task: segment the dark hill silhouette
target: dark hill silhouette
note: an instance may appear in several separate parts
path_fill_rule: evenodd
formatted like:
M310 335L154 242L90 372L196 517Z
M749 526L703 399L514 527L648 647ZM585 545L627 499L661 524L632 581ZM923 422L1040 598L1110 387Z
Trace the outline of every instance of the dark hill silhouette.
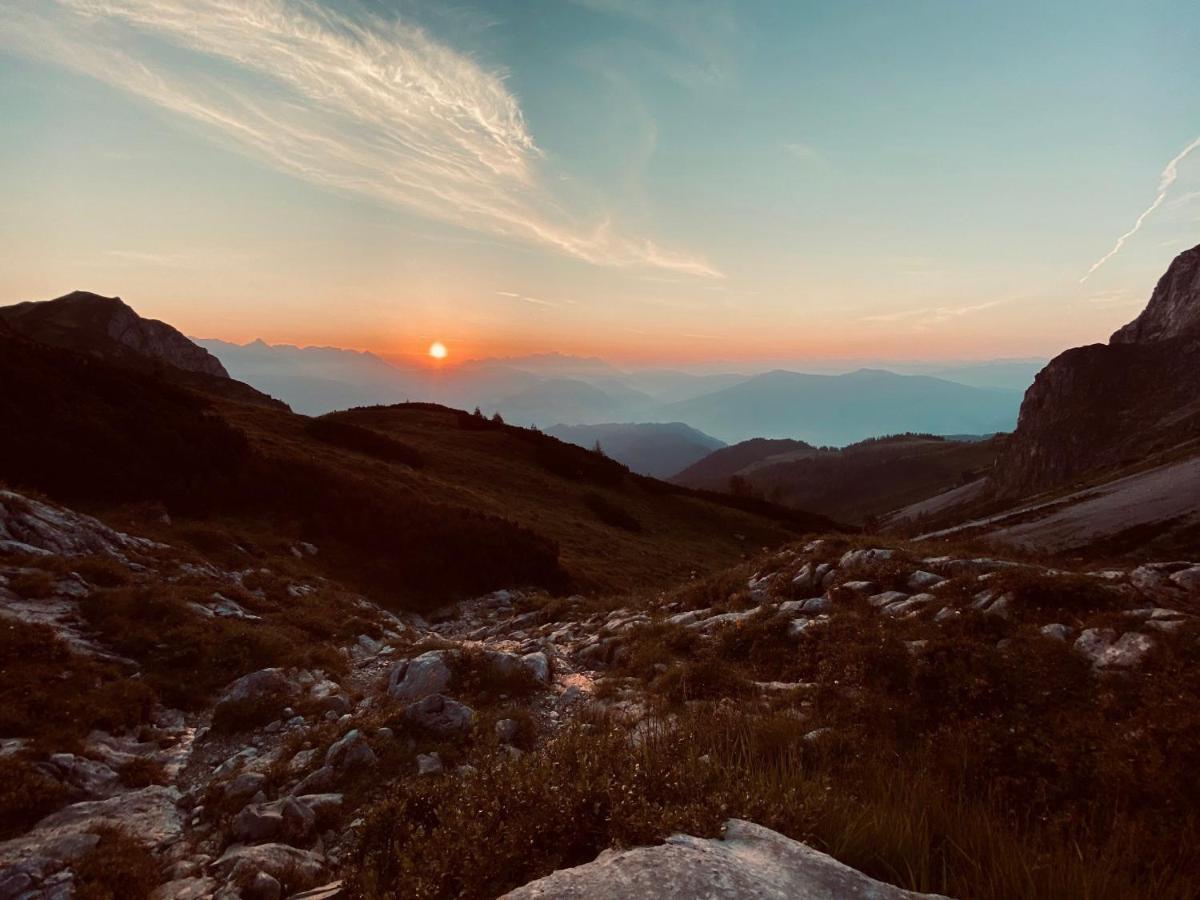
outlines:
M675 477L674 481L692 486L735 491L763 497L774 502L816 511L840 520L859 523L982 476L989 470L1004 439L955 441L932 435L909 434L870 439L840 449L826 448L770 446L797 442L750 441L718 452Z

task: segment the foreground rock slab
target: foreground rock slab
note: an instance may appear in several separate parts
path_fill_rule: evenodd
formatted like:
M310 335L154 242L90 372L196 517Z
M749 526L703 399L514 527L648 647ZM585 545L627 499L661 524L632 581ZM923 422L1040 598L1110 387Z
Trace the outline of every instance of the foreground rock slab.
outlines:
M942 896L914 893L874 880L820 852L769 829L734 818L726 823L724 839L706 839L685 835L670 837L664 845L621 851L607 850L591 863L559 871L504 895L505 900L531 900L548 897L557 900L663 900L667 898L707 898L713 900L928 900Z

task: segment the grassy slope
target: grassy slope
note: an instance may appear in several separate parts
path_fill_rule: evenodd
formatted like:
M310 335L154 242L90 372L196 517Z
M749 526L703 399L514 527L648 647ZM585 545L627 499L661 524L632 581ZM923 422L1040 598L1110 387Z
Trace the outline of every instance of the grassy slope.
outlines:
M962 483L965 472L981 472L990 467L998 451L999 441L957 442L922 436L907 436L862 442L839 450L827 450L796 458L774 461L770 456L754 459L730 472L725 466L719 478L710 464L707 477L680 475L680 482L728 489L729 478L735 476L745 480L752 492L784 505L813 510L843 521L857 522L921 500ZM698 470L707 460L688 471Z
M503 516L558 542L561 562L580 587L601 591L663 586L698 571L709 572L765 545L775 544L798 531L826 526L817 516L791 523L776 521L685 492L673 493L659 482L625 473L623 467L553 438L509 427L468 430L460 427L461 412L415 404L354 410L331 416L390 435L420 452L428 462L418 473L389 473L379 468L379 477L403 477L421 495ZM640 532L606 524L592 511L587 498L598 495L636 520ZM577 477L562 474L561 464L546 457L550 454L568 465L581 462L584 468Z

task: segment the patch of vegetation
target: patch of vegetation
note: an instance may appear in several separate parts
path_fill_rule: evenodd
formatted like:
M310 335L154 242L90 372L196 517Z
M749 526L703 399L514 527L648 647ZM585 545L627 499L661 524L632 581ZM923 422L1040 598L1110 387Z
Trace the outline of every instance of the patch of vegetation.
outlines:
M119 829L107 828L99 831L100 842L80 858L72 867L75 874L75 897L79 900L145 900L161 881L159 863L150 850Z
M641 524L633 515L616 503L596 492L588 492L583 495L583 501L588 510L601 522L612 527L620 528L630 532L639 533L643 530Z
M499 752L471 760L478 771L468 779L413 779L399 784L370 811L348 879L355 897L390 897L401 884L410 897L492 897L555 870L588 862L604 849L657 843L674 832L716 837L725 818L746 818L805 841L874 876L911 889L993 900L1084 896L1106 900L1140 897L1191 898L1194 872L1185 863L1197 833L1194 821L1173 822L1167 835L1150 834L1129 807L1097 807L1099 815L1064 823L1045 823L1034 816L1010 817L1003 806L965 792L921 766L860 744L823 749L803 739L809 725L794 714L736 710L717 704L641 724L637 742L621 726L601 720L574 724L539 750L514 761Z
M142 788L154 785L168 784L168 778L164 766L157 761L146 757L138 757L122 764L118 769L118 773L121 783L130 788Z
M334 414L309 420L304 426L305 432L318 440L352 451L362 453L387 462L397 462L414 469L424 468L425 459L419 451L399 441L368 428L338 420Z
M0 737L29 737L55 751L73 746L92 729L119 730L147 722L157 696L151 687L139 680L128 678L119 668L73 653L49 626L0 618Z
M53 595L56 583L56 579L46 571L34 569L22 572L12 577L9 581L8 587L19 596L26 599L44 599Z
M0 761L0 839L6 839L24 832L42 818L64 805L68 799L68 791L59 781L43 773L27 760L19 757L2 757Z
M281 622L252 622L223 618L202 618L187 603L206 599L211 591L168 585L126 587L95 592L80 603L85 619L116 651L137 661L143 670L143 681L154 689L167 705L197 709L217 690L241 675L270 666L313 666L333 668L344 664L339 654L327 645L313 643L299 627Z
M490 706L499 702L529 697L540 690L541 686L529 669L512 659L502 661L476 649L467 649L451 657L452 683L455 695L471 706Z

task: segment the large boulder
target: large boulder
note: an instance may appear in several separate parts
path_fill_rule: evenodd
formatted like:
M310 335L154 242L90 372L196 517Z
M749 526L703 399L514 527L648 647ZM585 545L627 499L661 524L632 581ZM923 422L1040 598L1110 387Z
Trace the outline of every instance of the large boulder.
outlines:
M181 794L176 788L155 785L104 799L73 804L39 821L34 829L19 837L0 844L0 872L8 866L39 856L67 858L76 847L93 846L97 840L95 832L106 827L119 827L138 842L153 848L163 848L179 840L183 827L183 818L177 806Z
M672 836L662 845L622 851L607 850L591 863L559 871L504 895L507 900L531 900L548 897L557 900L658 900L696 898L711 900L914 900L939 896L909 892L872 879L801 843L753 823L735 819L727 822L723 839L706 839L685 835Z
M279 842L252 846L235 846L226 851L214 864L215 873L223 880L233 876L248 883L257 872L265 872L280 881L302 889L318 885L325 868L325 860L321 854L291 847Z
M388 694L395 699L405 701L414 701L433 694L439 694L449 686L452 676L445 651L435 650L424 653L413 659L400 662L390 671Z
M403 712L404 718L415 725L442 736L451 736L469 731L474 721L474 712L468 707L437 693L407 706Z
M289 700L299 694L299 685L280 668L266 668L240 677L226 687L218 698L214 711L214 720L223 716L236 716L242 711L256 706L277 703L282 707Z

